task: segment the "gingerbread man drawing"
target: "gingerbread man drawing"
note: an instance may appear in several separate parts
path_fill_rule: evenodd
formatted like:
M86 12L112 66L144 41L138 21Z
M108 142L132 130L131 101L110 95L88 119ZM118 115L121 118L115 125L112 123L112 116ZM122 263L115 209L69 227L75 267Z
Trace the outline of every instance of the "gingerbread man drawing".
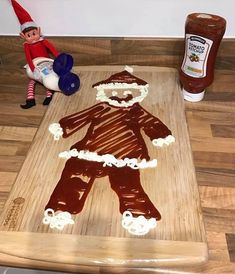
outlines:
M82 210L92 186L100 177L108 176L111 188L118 195L120 212L123 216L122 224L130 233L138 235L146 234L152 228L156 226L156 221L161 220L161 215L146 193L141 185L140 176L140 169L154 167L158 164L156 159L151 160L144 140L141 134L141 129L149 137L154 146L168 145L176 140L166 125L147 111L139 103L148 95L148 83L132 74L128 67L124 71L114 74L106 80L94 84L93 88L97 89L97 98L100 102L89 108L63 118L57 123L52 124L49 129L56 140L69 137L83 127L90 125L84 138L73 145L70 150L60 153L60 157L67 159L62 175L46 206L44 224L55 223L55 218L59 219L58 214L67 214L68 220L57 227L62 229L65 224L73 223L69 214L78 214ZM86 183L82 176L89 178Z

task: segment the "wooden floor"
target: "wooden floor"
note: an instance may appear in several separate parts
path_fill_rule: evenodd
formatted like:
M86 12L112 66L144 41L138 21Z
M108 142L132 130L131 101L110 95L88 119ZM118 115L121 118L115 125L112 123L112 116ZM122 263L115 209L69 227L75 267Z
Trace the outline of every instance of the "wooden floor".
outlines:
M235 273L235 70L223 68L218 68L215 73L215 81L208 89L204 100L199 103L190 103L186 102L186 113L198 183L203 211L209 249L209 262L204 266L187 269L187 273ZM25 96L26 86L28 81L22 69L11 66L6 71L2 65L0 67L0 213L23 162L44 114L47 108L41 105L45 95L44 90L41 86L37 86L37 106L29 110L23 110L18 106L25 101ZM157 273L149 270L145 273ZM178 273L184 273L183 269ZM134 273L141 273L139 270ZM112 273L105 271L102 273Z

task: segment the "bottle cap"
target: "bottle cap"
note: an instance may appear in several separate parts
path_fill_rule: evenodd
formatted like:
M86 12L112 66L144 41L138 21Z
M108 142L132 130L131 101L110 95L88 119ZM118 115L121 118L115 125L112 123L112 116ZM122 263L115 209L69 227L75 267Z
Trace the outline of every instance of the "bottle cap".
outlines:
M191 93L187 91L184 88L183 90L183 96L186 101L193 102L197 102L201 101L204 97L205 90L201 91L203 92L197 93Z
M71 68L72 69L74 61L73 62L73 57L71 55L64 53L60 53L55 59L53 63L53 69L55 73L59 76L62 76L69 72L70 72Z

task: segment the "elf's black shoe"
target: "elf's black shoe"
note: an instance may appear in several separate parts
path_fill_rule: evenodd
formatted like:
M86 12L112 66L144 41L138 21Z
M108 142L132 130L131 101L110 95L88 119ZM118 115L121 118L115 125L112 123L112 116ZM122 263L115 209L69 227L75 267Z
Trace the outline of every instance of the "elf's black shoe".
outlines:
M52 99L52 96L48 97L46 97L43 102L43 105L49 105Z
M20 104L21 108L26 109L28 109L36 105L35 99L28 99L27 98L26 103L27 104L21 105Z

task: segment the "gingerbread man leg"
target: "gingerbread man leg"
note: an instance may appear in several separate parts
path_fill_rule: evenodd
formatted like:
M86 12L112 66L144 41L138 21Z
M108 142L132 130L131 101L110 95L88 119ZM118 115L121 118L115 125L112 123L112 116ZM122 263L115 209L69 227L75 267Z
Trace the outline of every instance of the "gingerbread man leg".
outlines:
M120 211L122 214L126 211L130 211L134 217L143 216L147 219L154 218L158 221L161 217L159 212L150 200L148 196L145 192L141 184L140 179L140 175L139 170L133 169L129 167L123 167L121 168L112 168L109 174L109 177L112 189L116 192L119 198L120 207Z
M89 167L85 166L90 164L88 161L81 160L74 158L72 158L67 161L63 171L61 178L53 192L47 205L46 204L46 209L50 208L55 211L64 211L68 212L72 214L77 214L82 211L85 202L88 194L92 186L96 176L89 172ZM87 180L85 182L83 175L85 175Z
M161 220L161 215L151 201L141 185L140 179L140 175L139 170L133 169L129 167L124 167L122 168L112 168L109 174L110 181L112 189L116 192L119 198L120 208L120 212L123 214L122 219L122 226L130 233L136 235L144 235L148 233L151 229L155 228L157 224L157 220Z

